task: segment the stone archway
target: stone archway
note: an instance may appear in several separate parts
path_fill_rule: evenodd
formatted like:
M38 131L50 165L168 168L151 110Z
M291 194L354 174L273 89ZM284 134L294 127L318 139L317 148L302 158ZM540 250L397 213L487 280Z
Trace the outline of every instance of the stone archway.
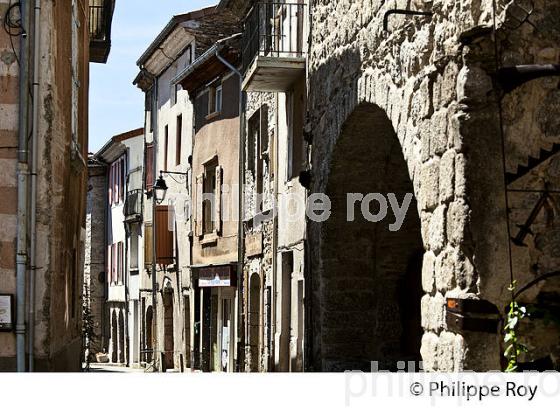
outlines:
M260 371L260 345L261 323L261 279L259 274L255 272L250 276L249 291L248 322L249 326L249 364L251 373Z
M386 113L375 104L361 104L355 108L344 124L333 151L326 190L332 204L332 213L329 219L321 225L319 287L319 366L322 371L370 370L373 362L377 362L378 369L397 370L398 361L419 361L422 332L420 316L422 258L424 249L421 234L421 224L412 183L398 138ZM350 206L348 193L383 195L389 204L388 194L393 193L401 206L407 193L413 196L402 225L390 227L396 220L390 204L385 219L373 222L366 219L359 199ZM374 216L382 206L374 199L365 209ZM352 208L355 220L349 222L349 212Z

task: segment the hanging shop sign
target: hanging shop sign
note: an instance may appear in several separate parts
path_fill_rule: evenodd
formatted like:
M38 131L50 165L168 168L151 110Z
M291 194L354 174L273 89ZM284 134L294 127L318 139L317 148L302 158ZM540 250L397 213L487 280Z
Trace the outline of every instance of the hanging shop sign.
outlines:
M235 286L235 274L231 265L227 265L223 266L216 266L200 268L198 269L199 277L199 287L226 287Z
M5 294L0 294L0 331L13 331L14 327L13 318L13 295Z

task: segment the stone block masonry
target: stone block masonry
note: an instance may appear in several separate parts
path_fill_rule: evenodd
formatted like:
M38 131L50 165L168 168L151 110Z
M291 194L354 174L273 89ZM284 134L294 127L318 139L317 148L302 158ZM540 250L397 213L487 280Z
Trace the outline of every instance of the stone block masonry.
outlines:
M356 179L367 185L360 173L380 182L376 188L381 190L401 169L409 178L417 203L420 241L424 254L415 275L420 276L422 337L420 350L425 369L445 371L501 369L500 335L475 332L460 334L447 329L445 303L447 297L488 299L502 311L508 300L509 270L504 175L502 163L499 104L502 94L492 78L497 64L504 65L557 62L559 29L551 22L559 16L557 3L541 0L535 2L531 18L543 23L537 34L535 26L523 22L518 30L510 23L520 2L498 1L498 56L494 56L494 44L487 28L493 25L492 3L435 1L413 2L411 9L433 11L432 18L394 15L390 17L387 32L382 27L384 13L392 7L405 8L410 4L403 1L389 4L375 1L326 1L314 5L309 60L309 127L313 134L311 162L313 170L312 192L344 191ZM342 341L330 324L331 308L344 300L342 287L333 285L332 277L350 271L371 269L369 276L345 282L345 286L360 285L373 290L380 285L391 294L375 301L380 306L370 307L355 301L349 310L357 316L374 315L362 331L374 338L385 308L404 292L398 285L382 279L391 269L377 264L379 257L374 251L369 258L360 258L357 266L349 266L342 256L344 244L334 237L343 237L361 249L376 249L382 228L363 227L352 236L352 227L343 225L331 229L329 224L319 225L309 222L313 272L313 367L317 370L331 370L356 365L357 361L390 356L389 352L360 352L357 344L352 351L355 357L337 358ZM526 85L528 94L520 90L503 99L508 170L554 141L559 133L554 119L556 79L548 78ZM378 150L388 145L395 147L379 168L377 154L362 149L364 138ZM393 248L389 251L410 258L415 250L409 243L408 248ZM530 265L525 262L516 268L518 277L525 277ZM403 163L390 168L388 160L403 157ZM390 145L389 132L394 132L399 145ZM396 358L407 359L406 349L402 346ZM534 186L542 186L543 178L534 180ZM404 333L408 324L401 320ZM396 308L404 313L402 304Z

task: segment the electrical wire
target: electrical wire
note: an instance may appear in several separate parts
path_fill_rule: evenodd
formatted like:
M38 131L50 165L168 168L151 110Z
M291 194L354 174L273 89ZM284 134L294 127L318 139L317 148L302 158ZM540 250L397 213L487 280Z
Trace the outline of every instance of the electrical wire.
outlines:
M9 5L4 16L3 21L3 25L4 31L8 34L11 48L16 60L19 68L20 66L20 61L13 42L13 38L26 34L22 24L21 15L21 2L12 3L12 0L10 0ZM18 10L18 15L15 19L13 15L15 10ZM14 34L14 30L16 31Z
M502 163L504 178L504 190L505 214L507 229L508 251L509 266L510 284L513 285L514 281L511 237L511 231L509 211L509 199L507 189L507 182L505 177L506 173L506 159L505 134L503 120L503 110L501 97L498 96L497 101L501 144L502 158ZM498 42L497 23L496 25L497 13L497 7L496 0L492 0L493 10L493 37L494 47L495 69L497 72L501 66L500 59L500 52ZM511 298L513 302L515 299L514 290L512 286L511 291Z

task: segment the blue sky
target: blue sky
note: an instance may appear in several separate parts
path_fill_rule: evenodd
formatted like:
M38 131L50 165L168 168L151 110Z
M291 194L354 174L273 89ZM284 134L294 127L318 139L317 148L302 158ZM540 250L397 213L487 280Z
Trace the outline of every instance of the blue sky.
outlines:
M131 84L138 72L137 59L174 15L216 4L219 0L117 0L112 29L112 48L107 64L90 64L89 152L96 152L113 135L143 126L143 92Z

